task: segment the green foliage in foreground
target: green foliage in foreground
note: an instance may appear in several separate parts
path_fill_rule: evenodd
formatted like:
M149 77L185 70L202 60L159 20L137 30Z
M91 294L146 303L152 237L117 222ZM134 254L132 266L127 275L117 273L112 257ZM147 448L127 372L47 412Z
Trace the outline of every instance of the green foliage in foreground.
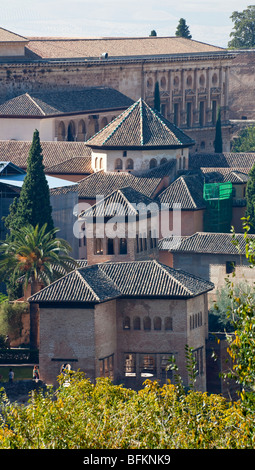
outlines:
M178 449L253 448L255 443L254 422L254 414L244 413L240 402L230 403L219 395L209 395L191 390L187 393L180 393L177 387L169 383L161 388L156 382L147 381L144 388L138 392L115 385L107 378L99 379L94 386L80 371L70 375L68 388L61 377L58 389L54 392L51 387L46 394L41 391L32 397L28 406L9 403L3 395L0 406L0 449L79 449L83 448L90 449Z

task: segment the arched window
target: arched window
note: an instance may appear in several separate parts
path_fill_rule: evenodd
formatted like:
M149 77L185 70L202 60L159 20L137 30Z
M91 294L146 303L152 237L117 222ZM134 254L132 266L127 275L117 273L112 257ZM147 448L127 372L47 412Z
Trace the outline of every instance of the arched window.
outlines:
M192 86L192 77L190 74L187 78L187 81L186 82L188 86Z
M160 165L162 165L166 163L167 163L167 158L162 158L160 161Z
M154 320L154 330L161 330L161 325L162 321L161 323L161 318L159 317L155 317Z
M133 322L133 326L134 330L140 330L141 328L140 316L139 318L138 316L134 318Z
M155 159L151 159L150 161L149 168L151 169L157 167L157 160Z
M115 170L122 170L123 167L123 163L121 159L119 157L117 160L116 158L115 165Z
M148 78L147 83L147 88L151 90L153 87L153 80L150 76L150 78Z
M99 169L103 169L103 158L100 158L99 165Z
M204 86L205 82L205 78L203 74L202 74L199 79L199 82L201 86Z
M128 170L132 170L134 167L134 163L132 159L128 158L126 162L126 169Z
M125 238L121 238L119 243L120 243L119 247L120 245L119 251L120 255L126 255L127 253L127 239Z
M173 330L173 326L172 317L166 317L165 320L165 330Z
M103 117L101 121L100 128L103 129L106 125L107 127L108 121L106 117L105 117Z
M78 124L78 130L77 141L82 142L86 141L85 140L86 132L86 128L84 120L80 120Z
M123 329L127 330L130 329L130 318L129 316L125 316L123 322Z
M146 318L145 316L143 322L144 330L151 330L151 319L148 315Z
M166 89L166 78L163 76L160 81L160 85L162 89Z
M95 160L95 168L97 171L98 167L98 157L96 157Z
M60 141L64 141L65 139L65 126L63 121L61 121L58 125L58 129L57 140Z
M75 126L73 121L70 121L69 126L68 124L67 140L70 141L75 141Z

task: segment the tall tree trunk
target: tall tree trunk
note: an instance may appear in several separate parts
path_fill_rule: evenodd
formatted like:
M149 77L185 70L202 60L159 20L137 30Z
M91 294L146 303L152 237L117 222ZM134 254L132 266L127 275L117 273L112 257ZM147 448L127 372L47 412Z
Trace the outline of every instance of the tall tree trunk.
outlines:
M39 349L39 318L40 320L39 311L39 305L34 303L30 303L30 349ZM33 295L39 291L41 287L39 283L37 281L33 280L31 282L31 295Z

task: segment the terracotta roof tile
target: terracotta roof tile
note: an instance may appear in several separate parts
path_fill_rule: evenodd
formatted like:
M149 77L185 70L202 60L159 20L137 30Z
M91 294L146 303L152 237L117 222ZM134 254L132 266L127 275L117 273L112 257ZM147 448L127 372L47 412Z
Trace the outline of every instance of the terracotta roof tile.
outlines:
M27 41L29 40L24 37L12 32L0 27L0 42L29 42Z
M176 203L181 203L181 210L196 210L205 208L205 203L203 197L203 181L199 174L189 174L180 176L165 189L158 197L161 203L165 203L169 204L170 208Z
M59 163L50 167L47 167L46 172L48 174L83 174L81 175L91 174L93 171L91 165L91 157L89 156L77 156Z
M245 183L247 182L249 178L248 174L250 170L249 168L200 168L207 182L228 182L228 181L236 184L239 183Z
M195 142L188 136L171 122L166 120L161 114L149 107L145 101L140 98L137 102L133 104L105 127L87 141L87 145L92 147L113 148L170 148L187 147L192 146Z
M58 164L77 156L80 157L87 157L91 155L91 149L83 142L48 142L41 142L43 157L43 161L45 168L51 167L56 164ZM21 168L26 169L29 152L31 145L31 141L13 141L9 140L7 141L0 141L0 160L5 161L10 161Z
M163 178L146 177L142 176L136 176L131 173L123 172L109 172L99 171L88 176L78 182L78 190L80 198L89 199L96 199L96 195L102 195L105 197L116 190L128 186L140 192L149 197L153 197L154 193L157 189Z
M40 291L36 294L30 297L29 301L41 304L46 302L91 302L96 303L106 301L113 298L138 297L161 298L190 298L212 290L214 286L211 282L206 281L196 276L161 264L154 260L146 261L123 262L115 263L109 262L77 269L51 284Z
M198 169L202 167L220 168L247 168L251 169L255 162L255 152L253 153L208 153L202 154L196 153L190 154L189 159L189 169Z
M233 242L233 235L230 233L222 233L200 232L196 232L196 233L188 237L183 238L178 248L170 251L182 253L198 253L203 254L207 253L214 254L231 254L236 255L240 253L236 247ZM246 240L243 234L236 234L236 238L239 241L241 252L244 256L245 250ZM254 238L254 235L249 235L248 238Z
M178 54L186 54L218 52L224 51L224 49L215 46L184 38L170 37L136 37L130 38L126 37L100 38L56 38L30 37L28 46L29 50L43 58L97 58L101 57L103 53L107 52L109 57L125 57L146 56Z
M81 217L109 217L118 216L139 215L139 208L134 205L143 204L147 207L151 204L155 205L155 201L140 192L133 189L129 187L125 187L114 191L105 198L101 200L80 214ZM156 202L157 210L159 206Z
M52 91L31 92L19 95L1 104L0 105L0 116L18 116L41 117L56 115L62 115L67 113L90 112L98 110L114 109L124 109L130 106L134 102L131 98L110 87L99 86L97 87L85 87L81 89L74 90Z

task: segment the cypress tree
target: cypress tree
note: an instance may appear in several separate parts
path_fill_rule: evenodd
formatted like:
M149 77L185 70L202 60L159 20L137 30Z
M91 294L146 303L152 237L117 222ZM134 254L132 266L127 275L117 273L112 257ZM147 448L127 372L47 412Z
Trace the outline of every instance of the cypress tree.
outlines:
M154 109L159 112L160 112L160 98L159 85L158 80L155 84L154 97Z
M178 37L182 37L190 39L192 38L192 35L190 33L189 28L186 23L186 21L184 18L180 18L179 23L177 27L175 35Z
M27 163L27 172L21 190L19 199L14 201L10 208L10 212L5 221L6 229L20 228L26 225L30 224L33 226L39 225L40 228L47 222L47 231L52 230L54 227L52 216L52 210L50 202L50 195L48 183L44 171L42 150L38 130L35 130L33 137L32 144L29 151L29 155Z
M221 121L221 110L218 106L217 117L215 132L215 138L214 145L215 153L222 153L223 146L222 142L222 138Z
M247 206L246 213L246 217L249 217L250 229L250 233L254 234L255 232L255 165L253 165L253 166L249 173L249 180L247 184L246 193Z

